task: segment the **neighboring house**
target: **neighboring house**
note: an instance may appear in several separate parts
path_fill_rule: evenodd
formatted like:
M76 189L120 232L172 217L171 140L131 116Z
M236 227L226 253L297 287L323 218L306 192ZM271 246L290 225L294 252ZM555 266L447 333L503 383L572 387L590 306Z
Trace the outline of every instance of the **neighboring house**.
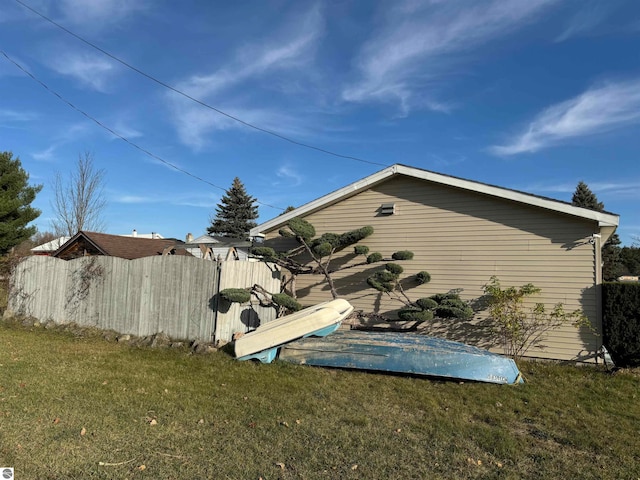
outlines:
M61 236L61 237L32 248L31 251L34 255L44 255L49 256L56 252L62 245L68 241L71 237L67 236ZM140 234L134 229L131 234L118 235L125 237L131 237L153 239L163 239L163 236L155 232L148 234Z
M601 284L601 247L620 223L618 215L581 208L564 202L397 164L259 225L250 232L252 238L264 235L266 246L288 245L291 240L279 238L278 231L290 218L301 217L313 223L317 236L327 232L340 233L367 225L373 226L374 234L360 243L388 258L398 250L412 250L415 255L413 260L400 262L404 268L403 278L425 270L431 274L431 283L411 288L411 282L405 284L407 294L413 299L461 288L461 297L477 305L491 276L496 275L504 287L521 285L531 282L543 291L534 301L543 301L549 308L561 301L567 310L582 309L593 325L595 332L568 326L560 328L547 337L546 348L528 351L528 356L583 361L594 361L602 343ZM357 309L391 315L402 305L367 286L366 278L384 265L377 264L343 270L333 274L338 293L351 301ZM485 312L480 311L471 322L452 321L433 324L432 334L482 346L491 346ZM331 298L326 283L320 275L299 275L297 281L297 293L303 304L312 304ZM359 262L351 250L338 253L333 263L338 265Z
M214 260L248 260L251 242L241 239L218 236L206 235L206 234L194 239L192 235L188 233L186 241L185 247L190 254L198 258L202 258Z
M159 255L190 255L184 248L184 242L174 239L141 238L92 232L80 231L60 247L52 256L66 260L84 256L104 255L128 259L133 259Z
M39 255L50 256L72 237L66 236L62 236L55 239L35 247L30 250L34 255Z

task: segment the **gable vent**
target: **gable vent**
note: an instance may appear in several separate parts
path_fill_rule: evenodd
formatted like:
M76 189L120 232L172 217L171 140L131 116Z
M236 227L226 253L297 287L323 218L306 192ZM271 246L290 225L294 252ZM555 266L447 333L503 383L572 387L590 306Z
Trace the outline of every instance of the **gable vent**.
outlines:
M393 203L382 203L380 207L379 211L381 215L393 215L395 212L395 204Z

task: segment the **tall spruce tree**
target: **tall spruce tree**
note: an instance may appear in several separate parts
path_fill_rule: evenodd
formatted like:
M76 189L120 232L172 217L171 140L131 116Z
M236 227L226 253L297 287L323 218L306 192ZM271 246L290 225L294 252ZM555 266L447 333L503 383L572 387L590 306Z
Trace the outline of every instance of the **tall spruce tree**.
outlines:
M575 191L572 197L572 203L573 205L598 211L604 211L604 204L601 202L599 202L596 196L589 188L587 184L582 181L580 181L577 186Z
M604 281L615 281L622 271L621 256L620 258L621 250L620 245L621 241L617 233L613 233L609 239L605 243L602 248L602 256L603 262L602 273ZM586 183L580 181L577 186L572 198L573 205L598 211L604 211L604 204L598 201L597 197L589 188Z
M256 198L248 195L244 186L238 177L234 178L232 186L225 192L216 208L216 216L211 218L211 224L207 229L208 234L215 234L227 237L247 239L250 229L257 225L254 220L258 218L258 208L255 204Z
M12 152L0 152L0 255L5 255L14 247L35 234L36 226L27 227L28 224L39 216L41 212L30 206L41 189L42 185L31 186L28 182L29 174L24 170L18 157L14 159Z

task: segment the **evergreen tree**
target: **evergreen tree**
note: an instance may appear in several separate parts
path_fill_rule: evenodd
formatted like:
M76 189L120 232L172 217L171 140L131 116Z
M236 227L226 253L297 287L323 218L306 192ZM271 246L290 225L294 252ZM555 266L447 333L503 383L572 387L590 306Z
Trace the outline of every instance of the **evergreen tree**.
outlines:
M31 204L42 187L41 185L32 186L28 185L29 174L24 170L18 157L14 159L11 152L0 152L0 255L5 255L14 247L35 234L36 226L27 227L28 224L39 216L41 212L31 207Z
M258 207L254 204L256 199L248 195L243 184L237 176L233 182L231 188L226 191L216 209L216 214L215 218L211 218L211 224L207 229L207 233L221 235L226 237L247 239L250 229L257 225L254 220L258 217Z
M576 206L598 211L604 211L604 204L598 201L596 196L583 181L580 181L577 186L572 198L572 204Z
M615 281L622 271L622 266L620 256L621 250L619 246L621 241L617 233L613 233L602 248L602 257L603 263L602 272L604 281ZM604 211L604 204L598 201L596 196L583 181L580 181L577 186L572 198L572 204L576 206L598 211L600 212Z

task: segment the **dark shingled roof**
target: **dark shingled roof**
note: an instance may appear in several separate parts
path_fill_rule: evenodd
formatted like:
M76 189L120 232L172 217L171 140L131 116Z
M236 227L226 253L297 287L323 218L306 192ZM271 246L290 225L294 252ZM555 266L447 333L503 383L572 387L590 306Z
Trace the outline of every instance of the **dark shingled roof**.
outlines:
M87 250L89 254L111 256L127 259L134 259L152 256L161 255L167 247L178 247L184 245L182 241L175 239L154 239L131 237L84 231L80 231L51 255L60 258L74 258L83 254L79 252L73 252L77 249ZM172 254L183 255L191 255L182 248L174 248Z

